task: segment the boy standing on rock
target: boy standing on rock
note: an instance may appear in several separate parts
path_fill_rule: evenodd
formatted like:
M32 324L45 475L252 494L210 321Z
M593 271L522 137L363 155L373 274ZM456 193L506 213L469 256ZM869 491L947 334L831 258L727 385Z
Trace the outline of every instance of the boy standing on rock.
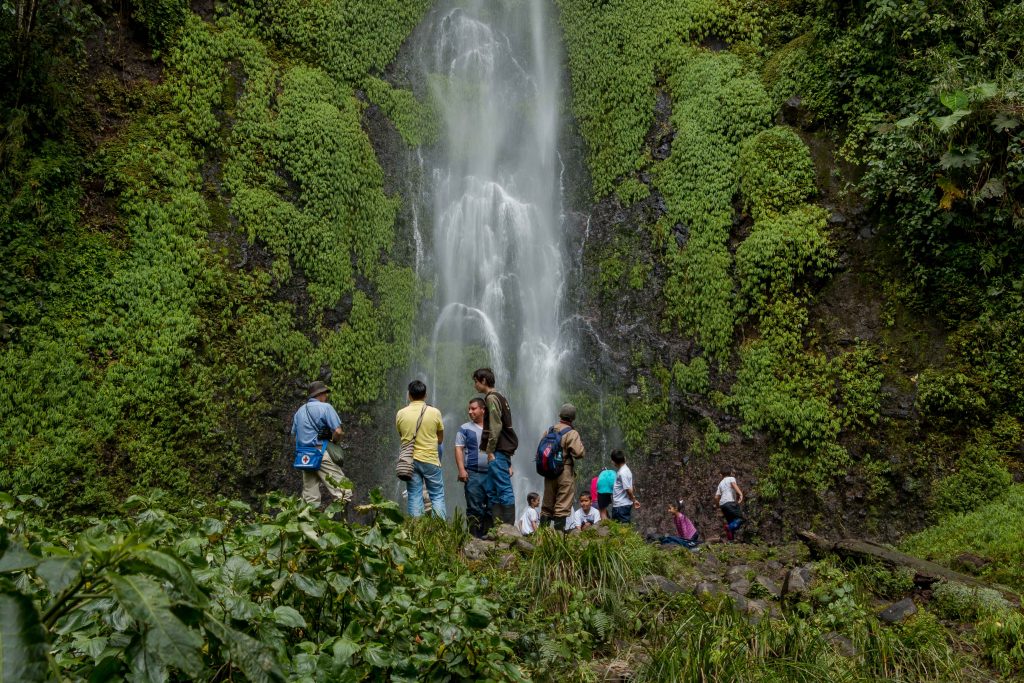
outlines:
M723 466L720 470L722 477L715 494L715 501L719 506L725 521L725 531L727 540L732 541L735 537L735 532L742 525L744 521L740 505L743 501L744 495L737 483L734 471L730 466Z

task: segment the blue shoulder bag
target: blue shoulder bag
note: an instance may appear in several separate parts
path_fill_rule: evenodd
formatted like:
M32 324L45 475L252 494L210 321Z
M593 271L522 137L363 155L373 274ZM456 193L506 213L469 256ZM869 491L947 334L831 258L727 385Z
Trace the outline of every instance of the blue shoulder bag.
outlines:
M295 456L293 464L294 468L302 470L319 470L327 447L327 441L323 440L321 446L309 445L300 445L298 442L298 435L296 434ZM306 417L316 432L316 426L308 412L308 402L306 405Z

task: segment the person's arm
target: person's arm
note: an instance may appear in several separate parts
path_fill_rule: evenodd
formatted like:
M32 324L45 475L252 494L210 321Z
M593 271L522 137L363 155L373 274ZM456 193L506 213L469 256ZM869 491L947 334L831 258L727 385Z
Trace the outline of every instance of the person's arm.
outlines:
M336 444L340 442L343 433L340 418L334 408L330 404L326 404L328 409L324 418L327 427L331 429L330 441Z
M529 520L532 529L535 533L539 527L539 516L531 516Z
M732 489L735 491L738 497L737 503L740 504L743 502L744 495L742 491L738 485L734 480L731 484Z
M502 415L500 403L496 396L492 393L485 398L486 402L488 414L488 422L487 426L488 438L484 449L487 454L489 460L493 460L499 435L502 428Z
M720 486L716 491L714 495L714 498L716 505L720 505L721 495L721 491Z
M628 488L624 491L633 503L633 508L640 508L640 503L636 497L632 488Z
M564 436L563 449L567 451L572 455L574 459L582 459L585 455L585 448L578 432L574 428Z
M464 446L459 445L457 440L455 448L455 456L458 472L458 481L463 482L468 482L468 474L465 468L464 461Z

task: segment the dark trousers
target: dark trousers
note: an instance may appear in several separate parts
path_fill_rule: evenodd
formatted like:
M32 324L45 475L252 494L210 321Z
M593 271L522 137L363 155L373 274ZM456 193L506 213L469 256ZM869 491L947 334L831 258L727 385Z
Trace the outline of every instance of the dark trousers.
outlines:
M491 526L491 517L490 504L487 493L487 482L488 476L486 472L468 471L469 479L464 485L466 504L466 513L471 531L477 531L473 535L477 535Z
M627 524L631 523L631 517L633 509L633 504L622 506L614 506L610 508L609 516L611 520L622 523Z

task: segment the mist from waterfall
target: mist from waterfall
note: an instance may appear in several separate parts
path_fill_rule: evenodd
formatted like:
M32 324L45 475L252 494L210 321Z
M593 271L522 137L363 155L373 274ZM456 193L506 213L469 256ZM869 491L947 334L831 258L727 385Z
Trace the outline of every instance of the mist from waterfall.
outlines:
M466 404L474 395L471 372L482 365L494 368L498 389L509 398L520 445L513 462L517 506L521 512L528 490L541 491L543 481L533 470L533 452L541 432L555 420L561 400L558 377L566 352L560 322L566 267L562 245L561 165L558 153L560 81L560 38L550 2L543 0L478 1L441 3L421 27L419 59L442 120L441 139L424 163L426 194L432 198L433 230L421 274L435 282L433 298L437 311L424 324L428 347L414 363L414 372L427 380L430 401L445 414L446 449L443 463L449 499L463 500L454 460L454 433L466 419Z

